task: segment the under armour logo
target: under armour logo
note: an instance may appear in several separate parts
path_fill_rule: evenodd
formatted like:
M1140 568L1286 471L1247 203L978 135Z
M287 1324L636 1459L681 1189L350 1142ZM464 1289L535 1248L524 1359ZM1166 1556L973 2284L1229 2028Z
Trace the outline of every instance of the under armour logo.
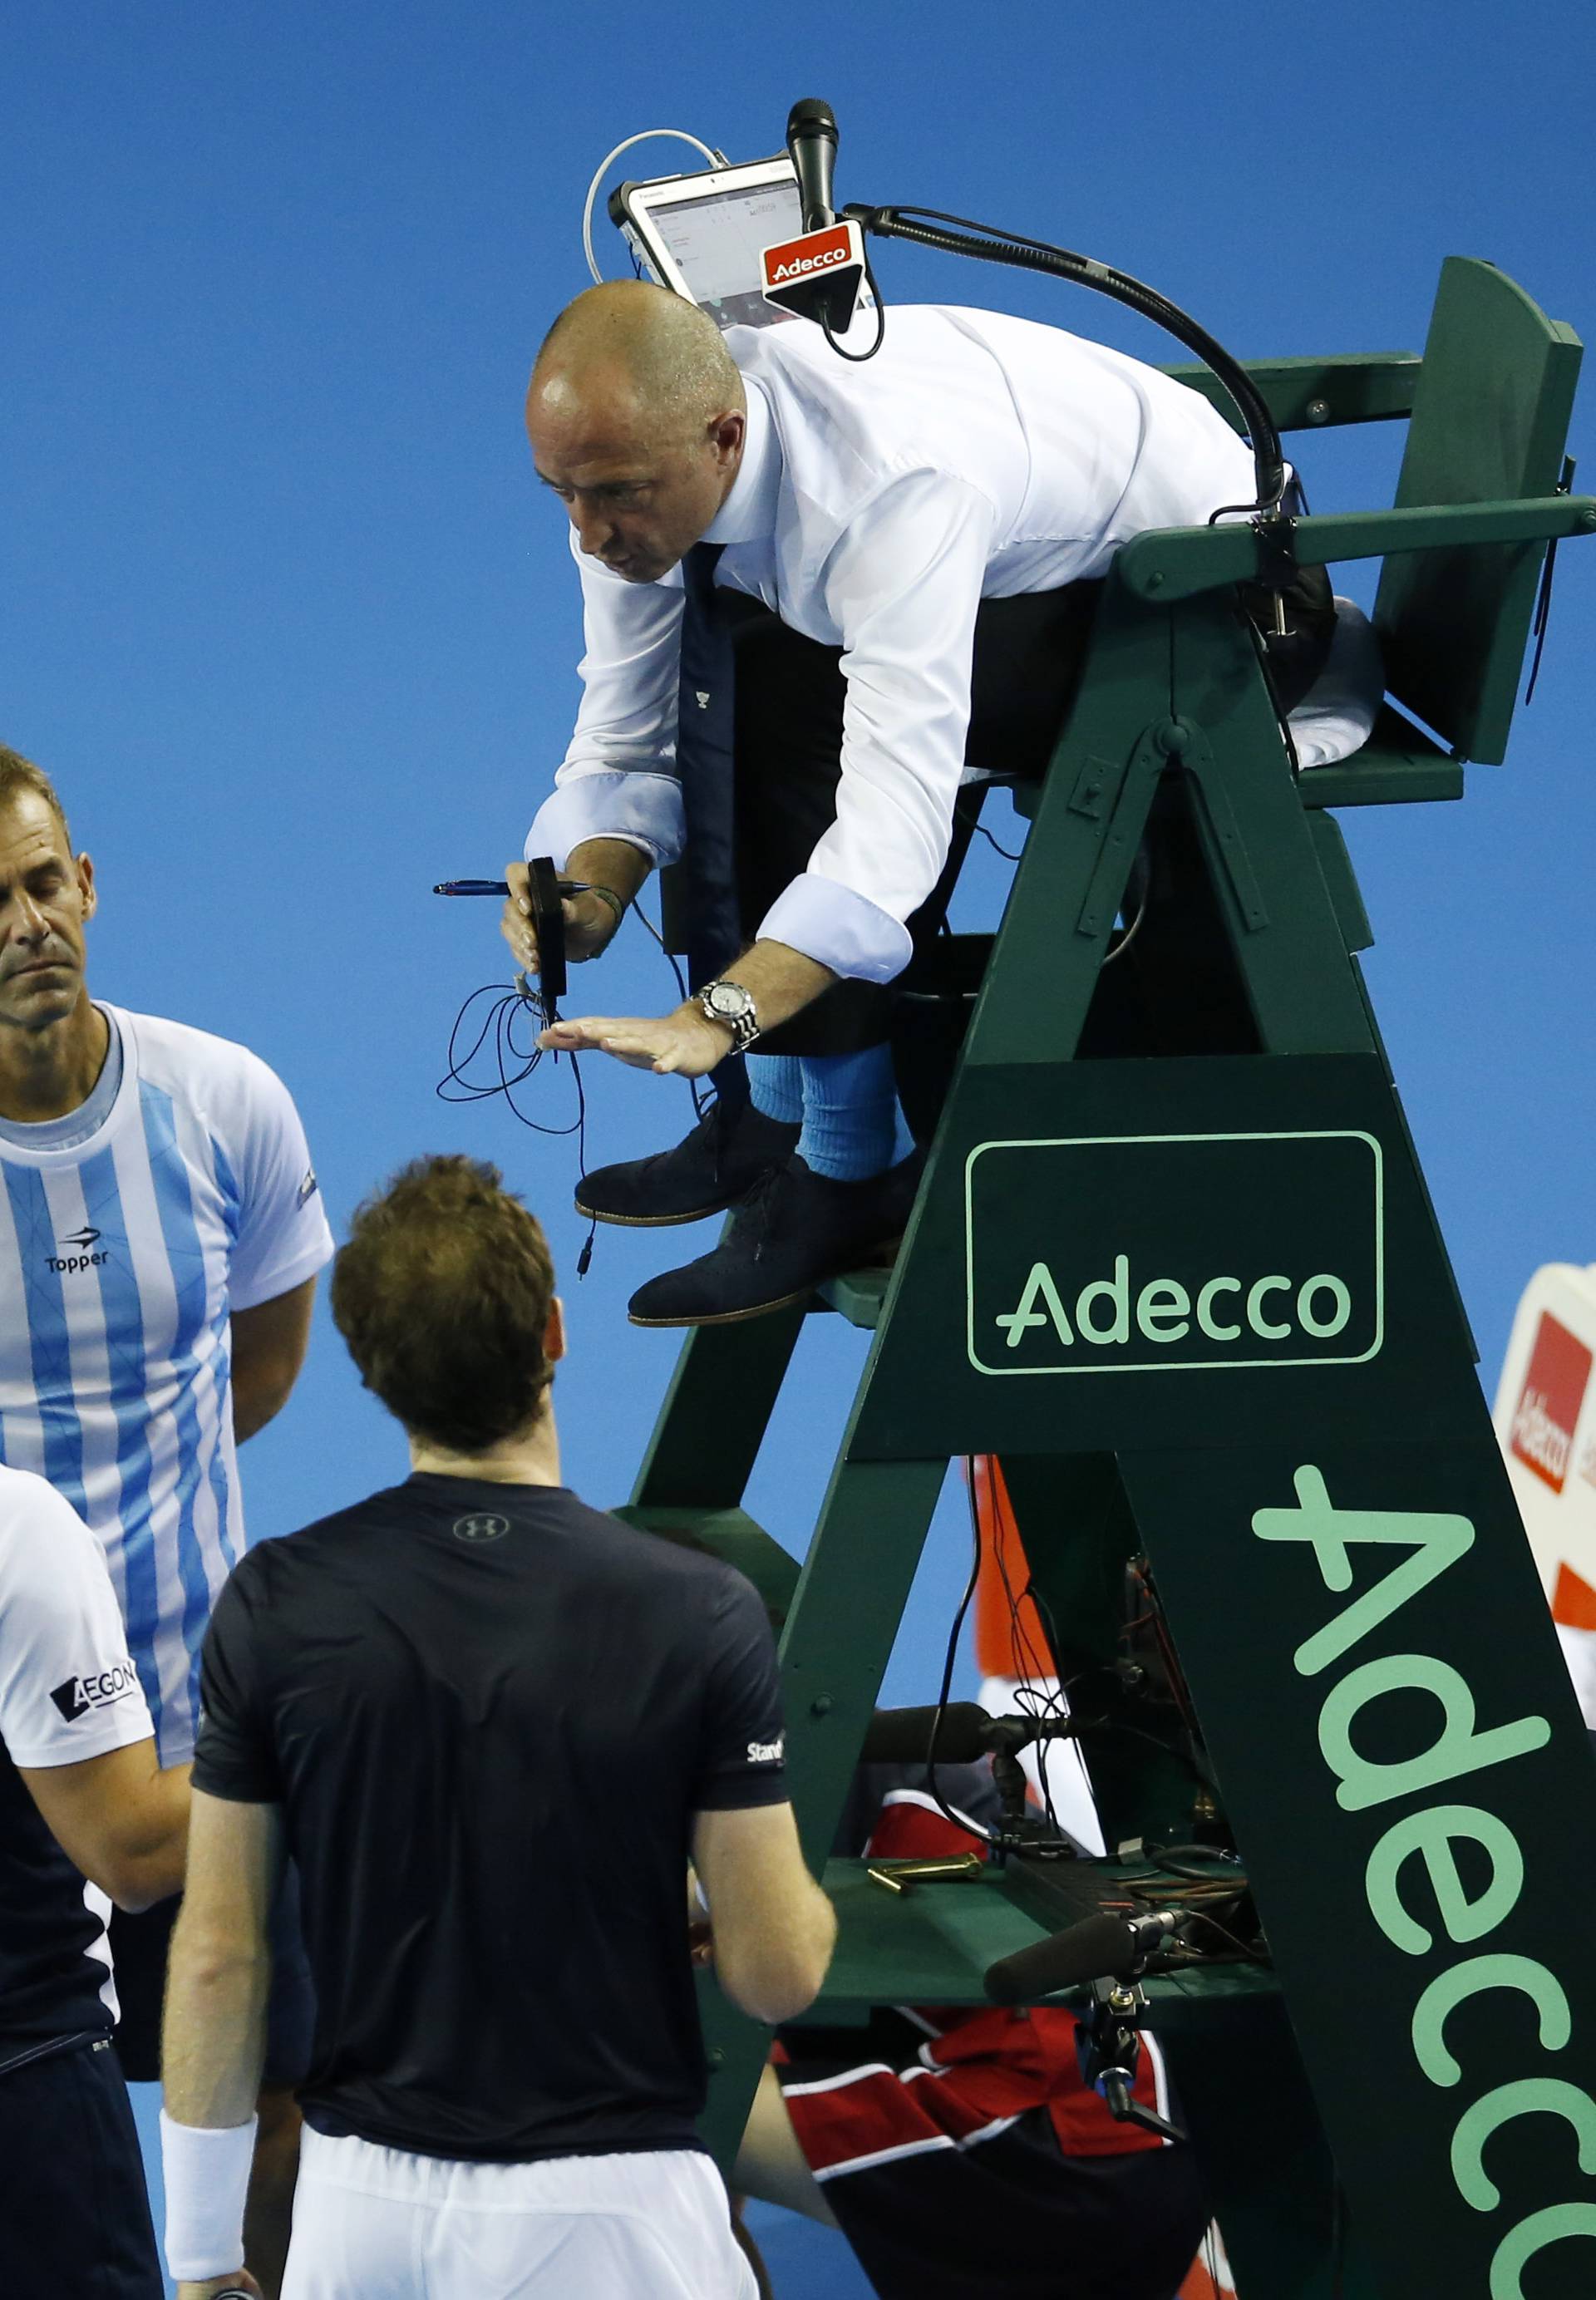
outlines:
M509 1521L499 1516L488 1514L470 1516L455 1521L453 1529L455 1538L465 1542L477 1544L493 1541L507 1534L510 1529Z
M695 690L695 700L701 710L706 710L710 702L710 695L708 691L699 690Z

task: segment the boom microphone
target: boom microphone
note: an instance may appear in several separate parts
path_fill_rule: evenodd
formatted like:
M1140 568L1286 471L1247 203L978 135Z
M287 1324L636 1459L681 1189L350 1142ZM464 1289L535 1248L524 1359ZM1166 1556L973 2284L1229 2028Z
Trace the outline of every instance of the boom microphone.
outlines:
M832 201L834 167L839 135L831 107L822 99L806 98L795 104L789 115L786 142L797 174L804 231L812 232L829 227L835 220Z
M989 1999L1001 2005L1030 2004L1057 1991L1099 1979L1131 1979L1182 1921L1174 1912L1165 1911L1130 1920L1103 1913L1084 1920L1031 1946L994 1962L984 1973L983 1985Z
M926 1760L938 1712L935 1705L875 1710L866 1731L861 1754L863 1762L921 1763ZM986 1711L973 1702L951 1703L944 1711L934 1753L939 1762L973 1763L987 1753L991 1720Z

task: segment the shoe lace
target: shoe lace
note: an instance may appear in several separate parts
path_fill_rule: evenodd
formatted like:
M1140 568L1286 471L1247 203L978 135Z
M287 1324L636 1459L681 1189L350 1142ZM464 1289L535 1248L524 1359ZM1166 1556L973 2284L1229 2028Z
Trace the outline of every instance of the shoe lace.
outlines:
M763 1171L742 1200L738 1214L739 1226L746 1225L754 1233L753 1259L756 1262L762 1259L772 1237L773 1205L777 1186L784 1171L781 1165L774 1165Z

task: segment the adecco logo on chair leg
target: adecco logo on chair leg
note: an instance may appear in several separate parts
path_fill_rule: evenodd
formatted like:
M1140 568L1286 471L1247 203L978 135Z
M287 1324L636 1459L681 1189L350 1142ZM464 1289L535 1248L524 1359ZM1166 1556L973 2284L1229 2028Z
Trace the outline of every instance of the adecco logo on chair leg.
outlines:
M1384 1329L1383 1156L1373 1136L1352 1130L1100 1138L981 1143L965 1165L968 1358L977 1372L991 1375L1233 1369L1365 1362L1380 1351Z
M1402 1616L1402 1643L1423 1644L1423 1598L1475 1548L1475 1523L1459 1512L1340 1507L1318 1467L1304 1463L1293 1475L1297 1505L1257 1508L1250 1525L1258 1540L1310 1548L1326 1589L1346 1600L1295 1647L1294 1672L1324 1687L1316 1738L1343 1812L1377 1814L1384 1828L1366 1856L1362 1881L1368 1911L1383 1937L1412 1961L1403 2020L1387 2026L1392 2052L1405 2044L1426 2082L1457 2097L1449 2168L1457 2194L1482 2217L1489 2251L1489 2300L1525 2300L1524 2270L1534 2256L1569 2238L1596 2239L1596 2201L1587 2195L1515 2211L1500 2150L1485 2156L1497 2134L1531 2116L1560 2119L1575 2138L1539 2140L1537 2162L1553 2147L1569 2186L1596 2171L1596 2096L1568 2075L1592 2070L1592 2038L1577 2037L1567 1990L1544 1960L1503 1950L1493 1938L1533 1887L1518 1831L1510 1768L1547 1746L1552 1724L1539 1710L1517 1714L1494 1684L1483 1687L1494 1722L1480 1721L1475 1690L1458 1668L1430 1652L1366 1650L1384 1624ZM1469 2025L1466 2006L1500 1993L1528 2001L1511 2033L1515 2050L1505 2076L1500 2046L1485 2079L1469 2063L1482 2055L1487 2031ZM1370 1753L1373 1712L1393 1699L1407 1703L1403 1753ZM1535 2293L1590 2292L1596 2281L1589 2254L1563 2266L1567 2281L1535 2283ZM1567 1931L1567 1963L1584 1954L1578 1920ZM1545 2062L1574 2046L1567 2063Z

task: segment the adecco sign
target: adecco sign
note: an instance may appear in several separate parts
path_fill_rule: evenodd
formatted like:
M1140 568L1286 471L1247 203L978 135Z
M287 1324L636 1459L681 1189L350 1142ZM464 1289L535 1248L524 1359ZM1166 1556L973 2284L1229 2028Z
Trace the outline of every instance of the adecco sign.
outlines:
M1382 1148L1366 1132L1329 1131L1099 1138L982 1143L969 1154L965 1169L967 1346L971 1365L988 1375L1228 1369L1365 1362L1380 1350L1383 1331L1383 1212Z
M1376 1814L1383 1828L1366 1858L1362 1883L1368 1912L1386 1940L1413 1962L1401 2020L1380 2023L1382 2055L1409 2052L1425 2080L1456 2100L1449 2154L1451 2184L1489 2234L1489 2300L1526 2300L1523 2274L1532 2258L1568 2238L1596 2239L1596 2202L1585 2196L1525 2210L1508 2196L1495 2136L1528 2117L1549 2116L1573 2129L1578 2172L1596 2174L1596 2096L1546 2061L1576 2045L1568 2065L1589 2071L1591 2038L1578 2038L1564 1983L1543 1961L1505 1950L1492 1938L1513 1914L1527 1885L1525 1850L1508 1816L1516 1810L1510 1769L1547 1745L1552 1724L1538 1711L1501 1715L1500 1686L1483 1685L1492 1721L1481 1721L1474 1689L1458 1669L1434 1653L1379 1650L1371 1634L1397 1621L1403 1641L1423 1648L1424 1596L1475 1550L1475 1524L1462 1513L1341 1507L1317 1466L1303 1464L1293 1474L1296 1505L1257 1508L1250 1527L1260 1541L1309 1548L1325 1588L1341 1602L1295 1646L1293 1671L1322 1689L1316 1740L1343 1812ZM1528 2001L1508 2080L1483 2080L1470 2066L1466 2005L1501 1993ZM1400 1754L1371 1752L1371 1715L1395 1696L1412 1738ZM1536 2296L1596 2291L1596 2270L1588 2253L1566 2280L1533 2282ZM1584 1954L1582 1920L1571 1914L1567 1938L1569 1967ZM1560 2135L1555 2144L1561 2168L1567 2143Z

